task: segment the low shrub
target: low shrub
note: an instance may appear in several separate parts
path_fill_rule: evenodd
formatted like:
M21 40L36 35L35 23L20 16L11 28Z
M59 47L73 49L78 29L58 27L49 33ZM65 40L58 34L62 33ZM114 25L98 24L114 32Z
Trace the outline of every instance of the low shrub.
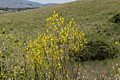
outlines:
M113 16L110 20L111 22L116 23L120 23L120 13L117 13L117 14Z
M100 40L94 42L92 41L91 41L86 44L86 48L80 52L80 51L73 54L68 55L72 58L74 58L75 61L81 61L96 60L102 60L110 58L114 58L117 57L117 54L116 54L118 51L116 48L108 44L103 41L98 41Z

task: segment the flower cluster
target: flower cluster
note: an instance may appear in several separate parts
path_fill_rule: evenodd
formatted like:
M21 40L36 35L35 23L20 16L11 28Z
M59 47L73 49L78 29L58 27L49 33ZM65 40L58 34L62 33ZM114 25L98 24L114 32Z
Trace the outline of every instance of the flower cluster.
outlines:
M118 79L120 76L120 64L118 63L117 62L115 67L112 68L116 69L116 75L115 76L116 80L118 80Z

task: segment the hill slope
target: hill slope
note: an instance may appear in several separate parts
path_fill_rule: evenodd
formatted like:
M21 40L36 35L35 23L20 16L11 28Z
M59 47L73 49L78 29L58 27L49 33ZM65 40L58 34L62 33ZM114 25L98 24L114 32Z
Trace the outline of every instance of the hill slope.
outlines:
M13 8L19 8L32 7L40 7L52 5L53 4L43 4L39 3L26 0L0 0L0 7L4 7Z
M107 40L110 42L114 42L115 38L116 40L120 38L120 36L116 35L120 32L117 32L113 29L116 24L111 23L109 20L115 14L120 12L120 0L79 0L81 1L77 1L69 3L57 5L55 5L48 7L32 10L23 11L18 13L13 13L0 15L0 28L6 28L8 31L11 27L12 28L14 32L21 33L30 33L44 31L42 30L45 25L45 18L46 18L52 14L55 9L61 16L65 17L65 21L67 22L72 18L74 18L78 25L80 26L81 30L82 30L86 33L86 37L89 37L89 40L94 39L92 40L101 39Z

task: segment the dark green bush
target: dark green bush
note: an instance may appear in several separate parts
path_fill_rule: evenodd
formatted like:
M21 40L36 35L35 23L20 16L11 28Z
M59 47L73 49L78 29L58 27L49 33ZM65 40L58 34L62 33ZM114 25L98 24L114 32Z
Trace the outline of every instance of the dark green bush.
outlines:
M117 13L117 14L113 16L110 20L114 23L120 23L120 13Z
M70 58L72 58L76 61L81 61L96 60L102 60L110 58L114 58L117 57L117 54L116 54L118 51L116 48L108 44L103 41L94 41L96 42L91 41L86 44L86 48L81 52L82 51L78 52L74 52L73 50L73 54L70 54Z

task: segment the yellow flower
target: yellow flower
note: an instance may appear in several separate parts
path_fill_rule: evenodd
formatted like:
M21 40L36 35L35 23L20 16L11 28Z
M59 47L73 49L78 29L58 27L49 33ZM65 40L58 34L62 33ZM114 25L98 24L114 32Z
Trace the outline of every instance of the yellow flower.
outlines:
M115 42L115 44L120 44L117 42Z
M116 74L116 76L119 76L119 74Z
M56 12L57 11L54 11L54 15Z
M48 30L45 31L48 32Z
M116 66L118 66L118 63L116 63Z
M120 68L118 68L118 71L120 71Z
M63 51L64 50L60 49L60 52L63 53Z

